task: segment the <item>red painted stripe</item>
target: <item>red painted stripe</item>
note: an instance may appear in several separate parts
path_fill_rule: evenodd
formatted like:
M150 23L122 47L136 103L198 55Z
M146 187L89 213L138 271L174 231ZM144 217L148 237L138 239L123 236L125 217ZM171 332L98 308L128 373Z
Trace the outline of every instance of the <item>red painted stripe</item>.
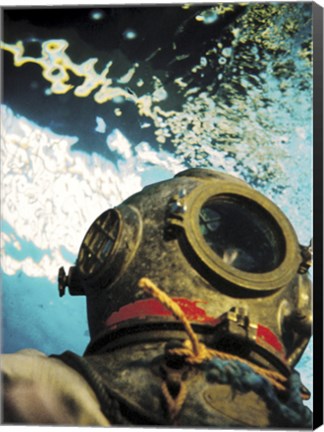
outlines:
M147 317L171 317L172 313L159 301L153 298L148 299L143 299L124 306L110 316L108 318L105 322L106 327L111 327L131 319L143 319ZM185 298L172 298L181 308L189 321L215 326L221 322L221 318L215 318L208 315L205 310L197 306L197 303L203 303L199 300L192 301ZM258 323L256 339L256 342L262 345L265 343L271 346L280 354L283 355L284 351L282 344L274 333L268 328L259 324Z
M127 320L136 318L140 319L149 316L162 316L160 317L172 316L172 313L156 299L143 299L121 307L118 311L113 313L105 322L105 326L111 326ZM197 303L202 302L198 300L192 301L185 298L172 298L179 305L189 321L195 321L201 323L207 323L211 325L216 325L219 320L207 315L205 310L197 306Z
M265 342L273 347L274 349L282 354L284 352L283 347L281 343L275 334L268 328L259 324L258 325L256 337L256 341L258 342L262 341Z

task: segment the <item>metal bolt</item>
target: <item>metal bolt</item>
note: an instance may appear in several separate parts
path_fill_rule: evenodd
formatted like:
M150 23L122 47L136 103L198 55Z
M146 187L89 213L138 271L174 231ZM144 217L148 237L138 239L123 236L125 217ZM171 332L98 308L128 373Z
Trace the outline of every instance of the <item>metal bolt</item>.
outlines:
M65 295L65 289L68 285L68 277L65 272L64 267L62 267L59 269L58 278L58 282L59 296L61 297Z

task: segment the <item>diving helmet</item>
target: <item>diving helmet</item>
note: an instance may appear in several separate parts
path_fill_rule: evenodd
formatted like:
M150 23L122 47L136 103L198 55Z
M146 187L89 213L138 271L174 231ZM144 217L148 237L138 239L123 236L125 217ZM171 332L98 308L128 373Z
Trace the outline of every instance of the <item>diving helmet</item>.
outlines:
M114 347L151 340L166 340L183 338L181 324L156 298L150 298L137 285L142 276L150 279L179 305L199 337L207 345L251 360L260 365L281 370L292 367L298 362L311 336L312 317L311 308L311 284L308 274L311 257L310 248L299 245L295 231L286 217L274 203L240 179L227 174L205 169L190 169L177 174L174 178L148 186L119 205L102 213L91 225L82 242L75 266L71 267L67 275L62 267L59 271L59 291L62 296L67 286L71 295L86 295L91 340L86 353L98 353Z

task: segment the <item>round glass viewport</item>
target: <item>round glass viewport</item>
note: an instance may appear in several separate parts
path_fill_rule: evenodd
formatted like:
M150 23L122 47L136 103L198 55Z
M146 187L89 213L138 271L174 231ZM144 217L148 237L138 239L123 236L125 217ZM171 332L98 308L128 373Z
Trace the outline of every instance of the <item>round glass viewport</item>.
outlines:
M209 200L201 209L199 217L199 222L200 230L205 240L209 246L226 264L243 271L253 273L266 273L274 270L280 265L284 258L285 254L285 242L282 231L276 221L268 212L255 202L249 199L233 195L220 195Z

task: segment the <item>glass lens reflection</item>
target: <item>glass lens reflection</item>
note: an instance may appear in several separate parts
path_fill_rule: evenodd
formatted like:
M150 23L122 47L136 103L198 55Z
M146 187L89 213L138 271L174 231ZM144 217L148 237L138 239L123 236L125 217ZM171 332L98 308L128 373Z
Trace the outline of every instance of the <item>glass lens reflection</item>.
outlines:
M207 202L201 209L199 219L200 230L205 240L209 246L225 263L243 271L257 273L263 273L272 271L279 266L283 259L285 251L285 242L281 230L276 222L270 214L260 206L251 200L233 195L223 195L215 198Z

